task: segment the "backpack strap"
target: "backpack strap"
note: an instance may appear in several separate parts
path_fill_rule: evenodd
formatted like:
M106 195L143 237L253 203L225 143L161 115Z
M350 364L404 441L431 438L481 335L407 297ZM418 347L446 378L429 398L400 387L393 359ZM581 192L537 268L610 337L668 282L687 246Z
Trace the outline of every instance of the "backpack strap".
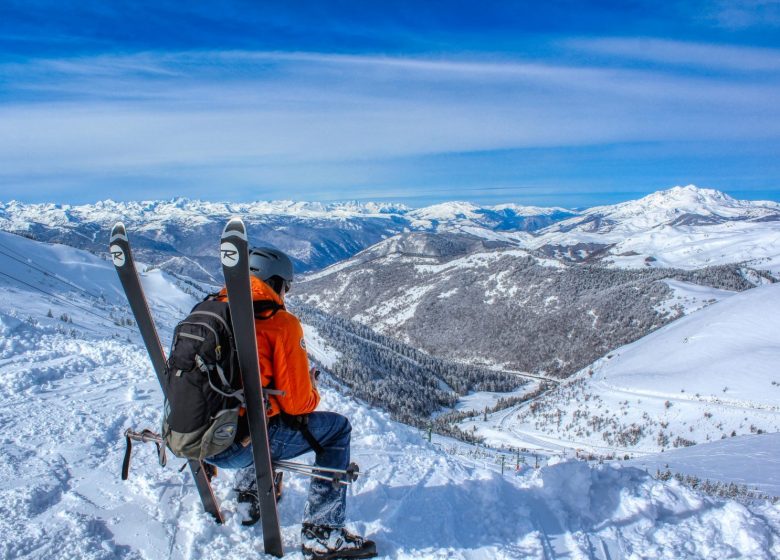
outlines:
M216 300L219 296L219 292L214 292L216 293L210 293L208 294L192 308L190 314L193 310L194 312L198 306L202 303L208 301L212 301Z
M299 431L303 437L314 451L317 455L324 453L325 449L323 447L310 431L308 427L308 414L298 415L290 415L280 410L280 417L282 422L288 427Z
M215 386L211 379L210 370L201 357L202 356L196 354L195 359L196 366L204 373L211 388L213 390L219 394L229 398L235 398L243 405L245 402L244 392L243 388L230 392L226 392ZM212 369L216 370L224 387L230 387L222 369L217 363Z
M254 319L259 320L266 320L271 318L279 311L285 309L285 306L272 300L257 300L253 302Z

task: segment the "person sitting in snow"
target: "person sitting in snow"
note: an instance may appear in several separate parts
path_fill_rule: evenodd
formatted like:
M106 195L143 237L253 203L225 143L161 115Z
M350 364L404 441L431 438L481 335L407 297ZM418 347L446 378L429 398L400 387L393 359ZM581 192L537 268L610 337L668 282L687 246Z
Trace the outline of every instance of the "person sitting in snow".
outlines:
M297 318L283 308L285 296L290 290L294 275L292 262L284 252L269 248L252 248L249 258L253 302L267 302L266 311L256 312L256 338L263 387L271 387L285 394L269 396L270 406L267 419L269 447L272 460L287 460L311 451L316 453L315 466L346 470L350 462L351 422L344 416L333 412L315 411L320 399L316 384L316 371L309 366L302 326ZM303 514L302 549L306 557L315 559L366 558L376 556L375 543L351 533L345 528L346 485L334 485L331 481L312 478ZM245 421L240 423L235 441L228 449L206 460L220 468L244 470L236 477L243 481L243 486L253 488L256 497L256 484L252 448L248 426ZM224 287L218 297L223 301L228 300Z

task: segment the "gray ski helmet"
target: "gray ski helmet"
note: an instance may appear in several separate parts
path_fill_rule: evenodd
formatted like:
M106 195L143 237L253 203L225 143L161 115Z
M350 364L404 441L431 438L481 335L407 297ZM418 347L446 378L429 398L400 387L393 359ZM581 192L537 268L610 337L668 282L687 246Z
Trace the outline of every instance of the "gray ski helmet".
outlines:
M280 276L288 285L292 283L294 278L293 264L289 257L284 253L276 249L265 247L253 247L249 253L249 263L250 273L262 280L266 281L274 276Z

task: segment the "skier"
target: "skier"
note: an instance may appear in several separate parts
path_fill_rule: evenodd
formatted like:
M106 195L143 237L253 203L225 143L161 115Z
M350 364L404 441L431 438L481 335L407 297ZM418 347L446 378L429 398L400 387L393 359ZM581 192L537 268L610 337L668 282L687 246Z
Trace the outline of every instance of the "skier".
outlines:
M255 317L258 355L263 386L284 394L270 394L267 413L269 449L273 460L287 460L311 451L316 453L315 465L326 468L346 469L350 462L350 442L351 426L348 418L333 412L315 411L320 399L316 384L316 369L310 369L301 325L296 317L284 309L284 297L290 290L293 279L293 265L286 253L270 248L253 248L250 252L249 261ZM305 556L314 559L369 558L376 555L374 542L351 533L345 527L346 486L313 477L304 509L302 532L302 549ZM251 442L247 422L239 424L235 442L226 450L206 460L217 467L244 469L238 477L254 490L256 485ZM218 297L226 302L227 293L224 287Z

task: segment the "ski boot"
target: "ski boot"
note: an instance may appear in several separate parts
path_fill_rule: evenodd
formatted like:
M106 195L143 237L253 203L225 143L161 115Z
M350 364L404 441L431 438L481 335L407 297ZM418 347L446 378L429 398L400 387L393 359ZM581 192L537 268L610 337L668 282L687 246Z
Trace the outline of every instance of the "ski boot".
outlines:
M249 503L250 505L247 519L242 520L242 525L247 526L255 525L261 518L261 511L259 499L256 489L256 480L252 479L248 488L236 488L238 503ZM276 471L274 474L274 485L277 503L281 500L282 494L283 471Z
M309 524L304 524L302 528L302 553L307 560L365 559L377 556L375 543L360 536L351 533L343 527L334 528Z

